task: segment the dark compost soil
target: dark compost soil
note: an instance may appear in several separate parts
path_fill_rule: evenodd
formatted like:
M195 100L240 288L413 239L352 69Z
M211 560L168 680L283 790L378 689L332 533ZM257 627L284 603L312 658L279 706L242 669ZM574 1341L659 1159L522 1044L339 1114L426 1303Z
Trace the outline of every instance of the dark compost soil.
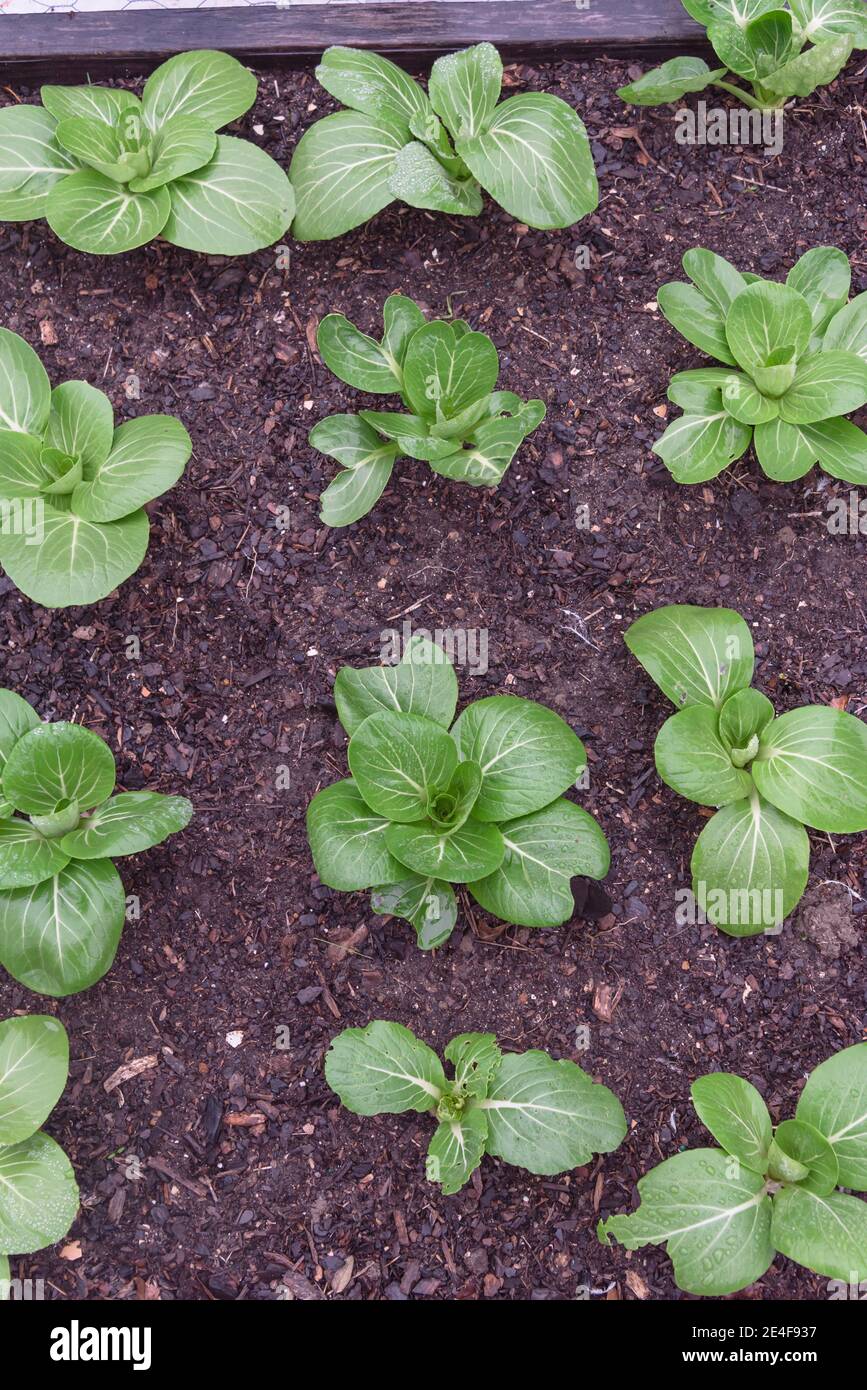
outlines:
M112 743L123 785L189 793L197 815L187 832L124 866L127 889L142 900L109 975L88 993L53 1003L2 979L0 1015L46 1006L67 1023L74 1057L69 1089L48 1125L76 1164L84 1205L67 1243L15 1264L48 1282L49 1296L135 1299L680 1298L664 1250L603 1249L593 1233L598 1216L633 1207L637 1177L662 1158L707 1139L689 1104L689 1082L713 1068L741 1072L763 1091L775 1116L790 1114L807 1071L834 1050L862 1039L867 1021L866 840L814 834L809 901L779 934L740 941L674 918L702 813L661 785L651 763L654 736L668 710L620 639L632 617L664 602L724 603L743 612L756 634L758 684L784 708L846 696L854 713L867 709L866 539L827 532L827 503L849 489L816 473L785 487L764 481L750 458L710 485L678 489L648 449L662 428L669 375L703 360L655 312L655 293L692 245L708 245L746 268L779 278L806 248L836 243L854 258L854 292L867 288L863 64L787 116L783 153L678 146L672 109L629 113L614 94L628 65L602 62L508 71L509 83L557 92L582 111L594 141L603 195L598 212L567 232L530 233L491 205L477 221L438 217L396 206L342 241L291 248L291 268L278 268L273 250L242 261L200 258L161 244L103 261L64 248L44 224L0 227L1 321L40 348L54 382L81 375L109 392L120 415L171 410L190 427L196 450L184 482L154 506L149 558L117 595L88 610L42 611L2 579L2 679L51 718L82 719ZM580 796L611 838L610 912L548 932L502 928L466 906L452 940L433 957L418 952L408 924L372 915L366 895L339 895L317 884L305 839L304 810L315 789L346 774L345 744L331 696L338 667L378 661L381 631L409 620L415 627L487 629L489 671L461 671L461 701L505 691L548 702L586 738L592 786ZM491 334L502 356L502 387L545 399L549 413L495 493L458 486L404 461L374 513L348 530L330 533L317 522L317 496L335 469L305 442L315 420L360 401L317 361L315 324L332 309L377 332L383 297L400 289L442 316L451 307ZM322 1056L336 1031L377 1017L401 1020L438 1047L460 1030L493 1029L509 1048L543 1047L578 1061L621 1095L631 1130L619 1152L550 1182L488 1158L461 1195L443 1199L424 1179L427 1117L357 1118L342 1110L323 1081ZM331 106L310 73L263 75L258 106L241 126L285 165L301 129ZM826 1282L780 1257L744 1298L826 1298ZM105 1091L118 1066L148 1057L137 1077ZM588 504L592 530L576 529L575 509ZM140 403L123 389L130 372L140 377Z

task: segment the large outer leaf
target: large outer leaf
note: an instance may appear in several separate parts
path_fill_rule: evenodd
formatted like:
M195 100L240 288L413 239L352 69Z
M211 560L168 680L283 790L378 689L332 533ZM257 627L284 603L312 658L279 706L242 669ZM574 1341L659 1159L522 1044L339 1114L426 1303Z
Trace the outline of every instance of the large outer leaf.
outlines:
M405 872L389 853L385 843L385 833L389 823L387 819L373 812L365 802L352 779L345 779L322 790L311 800L307 812L307 831L316 870L323 884L341 891L352 891L393 883L405 877Z
M867 724L847 712L823 706L806 706L784 714L766 727L760 738L760 750L752 769L754 779L763 797L788 814L819 830L843 834L867 829Z
M453 665L442 647L417 633L408 644L399 664L358 669L342 667L335 680L334 693L339 719L347 733L352 735L367 716L380 710L395 710L421 715L448 730L453 720L458 696L458 684Z
M651 448L661 458L676 481L685 484L694 484L712 479L743 455L749 445L752 434L751 428L741 423L725 410L719 409L707 414L686 414L673 421Z
M767 1169L767 1157L772 1137L772 1121L765 1102L756 1088L739 1076L726 1073L715 1073L697 1079L690 1088L693 1104L702 1122L727 1153L732 1155L753 1172L764 1175Z
M164 238L174 245L209 254L244 255L271 245L280 238L290 225L295 211L294 191L286 175L271 157L250 142L227 136L218 136L214 158L202 168L169 184L171 210L161 231Z
M735 298L725 322L725 331L728 344L738 363L751 375L758 369L768 366L770 355L781 349L794 348L796 360L806 351L812 333L812 319L809 305L802 295L790 287L773 282L763 281L749 285Z
M476 216L482 212L483 202L478 183L473 179L458 179L447 171L424 144L418 141L411 141L398 152L389 182L390 189L395 197L416 208L435 210L455 215Z
M531 226L547 230L570 226L598 207L598 185L586 128L577 113L558 97L543 93L527 93L509 98L498 106L485 131L470 139L456 141L456 150L477 180L508 213Z
M126 422L115 431L110 450L95 468L92 464L85 467L84 481L78 484L72 495L72 507L75 514L93 522L102 523L122 519L172 487L182 475L192 450L191 438L179 420L169 415L149 415Z
M401 368L388 346L363 333L342 314L333 313L325 316L320 322L317 332L317 346L323 361L336 376L356 389L376 394L386 394L401 390L403 383ZM342 420L354 417L337 416L328 418Z
M856 1191L867 1191L867 1043L860 1043L838 1052L815 1068L807 1080L797 1106L796 1115L798 1119L813 1126L828 1139L838 1160L840 1184Z
M48 376L38 356L25 340L9 330L0 328L0 428L5 431L15 431L41 438L48 419L51 402L51 389Z
M109 88L92 85L70 86L42 85L40 95L44 107L57 122L77 117L85 117L99 120L113 128L124 113L141 112L141 103L135 95L123 89Z
M656 1167L637 1183L641 1205L632 1215L615 1215L599 1225L599 1235L605 1244L612 1235L629 1250L666 1243L678 1287L692 1294L715 1296L736 1292L761 1278L771 1264L775 1251L771 1239L771 1202L764 1191L764 1177L733 1161L720 1150L704 1148L675 1155Z
M457 918L457 907L453 889L448 882L406 872L398 882L375 888L371 895L371 908L377 914L398 916L410 922L417 934L417 944L421 950L431 950L443 944L453 931Z
M651 106L675 102L688 93L702 91L713 82L726 74L723 67L712 71L703 59L695 57L680 57L672 59L645 73L637 80L617 90L617 94L623 101L640 106Z
M425 119L431 115L431 106L421 87L393 62L374 53L343 46L333 46L326 49L315 73L320 84L346 107L373 116L383 116L406 126L415 117Z
M324 524L335 528L348 525L358 520L371 511L388 484L399 449L396 444L384 444L367 461L351 469L340 471L320 496L320 518Z
M318 121L305 132L293 153L289 174L297 199L297 210L292 228L293 237L302 241L329 239L341 235L367 221L394 200L389 182L398 150L407 142L404 128L392 119L353 111L341 111Z
M193 117L216 130L244 114L255 101L258 83L252 73L234 58L225 53L211 50L197 50L178 54L159 66L146 81L142 96L143 117L151 130L158 131L170 120L176 117Z
M624 640L628 648L667 697L678 707L699 704L719 709L732 694L749 686L753 675L754 651L750 630L741 616L733 610L686 605L669 605L643 615L626 630Z
M22 736L41 722L38 714L29 703L12 690L0 689L0 778L3 771L10 752L17 742Z
M508 417L487 419L473 429L473 439L470 446L431 461L431 469L440 475L474 486L497 487L524 439L538 421L527 426L526 418L519 415L513 418ZM540 406L541 402L528 402L526 406Z
M775 481L792 481L803 476L810 471L817 459L817 451L812 447L805 430L779 419L755 427L754 446L760 465L765 473Z
M791 8L804 30L807 38L812 42L843 34L853 35L858 48L867 47L867 13L863 0L791 0Z
M789 423L807 425L830 419L858 409L867 401L867 363L858 354L835 350L829 350L806 356L799 362L795 379L780 401L780 415Z
M34 601L48 608L60 608L94 603L108 595L139 568L147 549L149 528L147 515L142 509L116 522L97 525L46 502L44 509L44 538L41 544L30 545L26 536L16 535L9 526L0 536L0 564L19 589Z
M831 83L846 64L854 46L851 36L843 35L822 41L800 53L774 72L764 77L762 85L782 101L792 96L807 97L819 87Z
M494 873L469 885L469 891L484 909L506 922L529 927L555 927L570 919L576 910L570 880L578 874L601 880L607 874L610 863L610 851L603 831L591 815L573 803L561 798L538 811L500 826L506 850L502 864Z
M413 334L408 346L403 368L404 387L408 403L420 416L433 419L440 412L447 417L455 415L472 403L490 394L495 387L499 370L498 354L490 338L480 332L460 332L453 323L438 321L423 325Z
M378 813L400 823L418 822L425 818L430 794L447 788L458 761L455 742L438 724L419 715L384 711L370 715L350 739L348 754L349 765L360 792L369 806Z
M620 1100L606 1087L593 1081L579 1066L566 1059L556 1061L544 1052L533 1050L522 1054L506 1053L490 1084L488 1096L478 1104L488 1118L487 1152L536 1174L553 1175L588 1163L594 1153L607 1153L617 1148L626 1134L626 1122Z
M739 271L726 259L709 250L702 248L692 248L684 254L682 262L684 269L703 295L714 304L724 319L737 295L745 288L747 283Z
M453 883L468 883L492 873L502 861L505 848L500 830L493 824L480 822L470 818L456 830L448 830L428 820L413 824L393 824L388 827L385 834L386 844L391 854L414 873L444 879Z
M452 1195L462 1188L479 1165L484 1154L488 1130L487 1114L478 1108L470 1108L451 1120L439 1123L429 1145L425 1169L429 1180L441 1183L443 1195Z
M476 137L489 126L500 96L503 68L499 54L492 44L484 42L437 59L433 64L428 85L431 104L442 119L456 141Z
M837 1192L821 1196L801 1186L787 1187L775 1196L773 1203L772 1240L777 1250L805 1267L830 1278L858 1283L867 1277L867 1203L856 1197Z
M45 443L80 461L86 470L93 470L103 462L111 449L114 430L113 408L106 394L83 381L69 381L55 388L51 395L51 406L45 438Z
M483 774L482 789L472 811L474 818L483 821L504 821L527 815L551 803L575 782L587 760L583 744L561 717L547 707L515 696L493 696L473 703L461 713L451 732L462 761L478 762Z
M660 729L655 742L654 753L657 771L664 782L682 796L701 805L719 807L749 795L753 782L746 771L733 765L727 749L718 734L718 711L707 705L693 705L678 711L667 719Z
M718 306L695 286L681 282L671 282L661 286L657 292L657 304L664 316L686 340L717 360L731 366L737 365L735 359L729 347L725 332L725 319Z
M825 350L836 349L855 352L867 361L867 291L858 295L848 304L834 315L825 332L823 346Z
M438 1056L407 1028L397 1023L379 1020L369 1023L365 1029L349 1028L334 1038L325 1060L325 1079L347 1109L359 1115L394 1114L411 1110L422 1112L431 1108L448 1087Z
M43 1014L8 1019L0 1023L0 1147L18 1143L30 1137L46 1120L62 1094L68 1074L69 1046L65 1029L58 1020Z
M0 218L7 221L25 221L43 215L48 194L57 183L78 167L77 161L60 147L55 137L56 122L46 111L36 106L12 105L0 109Z
M70 856L62 850L58 840L47 838L26 819L0 819L0 889L27 887L40 882L58 872L67 865Z
M2 786L4 798L29 815L50 815L60 801L76 801L84 812L110 797L116 778L114 758L106 742L92 731L73 722L40 723L18 741L9 756L3 773Z
M821 246L813 248L800 257L787 275L786 284L803 295L811 308L813 329L817 333L822 332L832 317L847 303L851 282L851 269L848 256L836 247Z
M170 199L165 189L159 188L150 193L132 194L127 188L90 169L83 169L62 180L51 189L44 212L49 225L63 242L77 250L99 255L115 254L136 248L149 242L163 230L170 212Z
M19 983L36 992L57 997L80 992L102 978L113 962L126 914L124 887L116 870L108 859L89 862L72 862L56 876L33 887L0 892L0 962Z
M145 791L118 794L104 802L75 830L66 834L60 842L63 851L74 859L93 859L137 854L154 846L186 827L192 817L194 805L186 798Z
M706 824L696 842L691 861L693 893L710 920L731 936L753 935L778 927L798 902L806 886L809 864L809 840L802 825L753 792L750 797L723 807Z
M811 425L800 426L800 432L808 448L818 454L821 467L832 476L862 486L867 486L867 433L850 421L838 418Z
M65 1236L77 1214L79 1203L78 1189L70 1162L60 1146L46 1134L39 1132L19 1144L0 1149L0 1253L29 1254L51 1245Z

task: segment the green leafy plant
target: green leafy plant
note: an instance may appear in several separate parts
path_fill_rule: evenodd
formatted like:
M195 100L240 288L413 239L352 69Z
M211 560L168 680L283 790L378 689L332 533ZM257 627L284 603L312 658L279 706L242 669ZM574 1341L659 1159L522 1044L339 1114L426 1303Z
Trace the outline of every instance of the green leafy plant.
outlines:
M554 1175L588 1163L593 1154L614 1151L626 1135L626 1121L619 1099L570 1060L555 1061L546 1052L503 1053L492 1033L467 1033L453 1038L444 1051L455 1073L449 1080L437 1054L401 1024L377 1020L363 1029L349 1028L334 1038L325 1061L326 1081L349 1111L366 1116L412 1111L429 1113L438 1122L426 1156L427 1179L441 1184L443 1195L452 1195L464 1186L486 1153L539 1175Z
M795 1117L774 1127L764 1100L756 1088L738 1075L717 1073L699 1078L690 1089L697 1115L722 1148L702 1148L674 1154L638 1182L640 1209L629 1215L614 1215L599 1224L599 1239L606 1245L612 1236L629 1250L666 1243L677 1285L688 1293L720 1296L740 1290L762 1277L778 1252L817 1273L856 1284L867 1278L867 1203L838 1188L867 1192L867 1044L861 1043L836 1053L812 1072L798 1102Z
M848 257L836 248L818 246L805 254L790 271L785 285L738 272L728 261L705 249L689 250L682 262L693 283L674 282L661 286L657 298L660 310L685 339L727 366L678 372L671 380L667 396L684 411L653 446L677 482L695 484L715 477L744 454L752 441L762 471L775 481L788 482L806 475L817 461L832 477L867 485L867 434L843 416L867 403L867 292L848 302L851 274Z
M543 705L514 696L493 696L469 704L453 724L458 692L455 670L442 648L418 634L409 643L398 665L340 670L335 683L336 711L350 739L347 757L352 777L319 791L308 806L307 829L316 870L323 883L342 892L372 888L373 911L403 917L413 925L423 950L442 945L456 924L457 908L452 884L464 884L481 907L507 922L532 927L553 927L567 921L575 911L570 879L578 874L601 880L609 870L609 847L594 817L560 795L575 783L587 759L582 743L561 717Z
M396 459L402 455L427 462L437 474L475 486L498 486L524 438L534 430L546 414L541 400L523 401L512 392L494 390L500 369L497 351L490 339L461 320L426 321L421 309L409 298L395 294L384 301L384 335L380 343L360 331L341 314L328 314L320 323L316 341L323 360L335 375L354 388L376 394L399 393L408 413L362 410L357 415L337 414L320 421L309 433L310 443L344 467L321 496L321 519L333 528L350 524L370 511L388 483Z
M292 234L301 241L334 238L362 224L398 198L413 207L461 215L477 215L482 211L482 188L512 216L538 229L562 228L574 223L598 206L598 185L587 132L577 113L561 99L548 93L521 93L499 103L503 69L498 52L490 43L481 43L434 62L427 93L400 68L376 54L343 47L327 48L315 73L323 88L349 108L319 120L304 133L294 152L289 171L298 203Z
M689 15L707 28L707 37L723 66L712 70L702 58L686 57L672 59L618 91L624 101L645 107L675 102L687 94L714 86L729 92L750 109L780 109L793 96L805 97L833 80L844 67L853 49L867 49L867 10L862 0L779 0L681 0ZM728 80L731 73L749 83L749 89Z
M0 329L0 564L19 589L34 601L50 608L89 604L105 597L138 568L147 550L150 523L143 505L173 486L182 474L193 447L186 429L174 416L152 415L132 419L115 429L112 403L103 392L82 381L68 381L52 390L42 362L26 341L8 330Z
M117 773L111 749L97 734L72 722L43 723L28 702L10 690L0 690L0 962L18 982L39 993L60 997L83 990L102 978L114 959L126 912L125 891L111 858L135 854L152 847L186 826L194 809L188 799L141 790L113 795Z
M179 54L158 67L145 84L141 100L126 90L93 86L42 86L42 105L13 105L0 110L0 220L25 221L44 216L59 239L77 250L100 255L121 253L143 245L159 235L176 246L211 254L242 255L270 245L287 230L294 212L294 196L286 173L263 151L247 141L215 133L245 113L255 100L258 83L250 71L226 53L202 50Z
M642 616L624 633L627 647L678 710L658 731L654 752L657 771L667 785L692 802L718 809L698 836L691 862L693 894L708 918L730 936L748 936L778 927L799 902L807 882L810 850L805 826L840 835L867 829L867 724L845 711L820 705L805 706L776 717L771 701L751 686L755 652L749 628L740 615L729 609L672 604Z
M0 1023L0 1301L9 1296L9 1254L30 1254L65 1237L79 1209L79 1192L71 1165L60 1145L39 1129L56 1105L66 1085L69 1066L68 1038L62 1023L49 1016L12 1017Z

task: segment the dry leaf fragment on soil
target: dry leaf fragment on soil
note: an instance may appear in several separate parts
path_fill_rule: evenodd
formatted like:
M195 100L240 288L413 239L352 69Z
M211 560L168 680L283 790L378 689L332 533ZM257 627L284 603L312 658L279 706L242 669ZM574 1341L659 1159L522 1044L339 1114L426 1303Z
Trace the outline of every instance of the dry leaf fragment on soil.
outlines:
M331 1291L336 1294L342 1294L350 1283L354 1272L354 1257L350 1255L335 1273L331 1280Z
M600 984L595 989L592 1008L597 1017L607 1023L611 1022L622 993L622 986L619 987L615 993L608 984Z
M105 1092L109 1093L124 1082L132 1079L144 1072L157 1066L159 1058L155 1055L148 1055L133 1060L120 1066L103 1084Z

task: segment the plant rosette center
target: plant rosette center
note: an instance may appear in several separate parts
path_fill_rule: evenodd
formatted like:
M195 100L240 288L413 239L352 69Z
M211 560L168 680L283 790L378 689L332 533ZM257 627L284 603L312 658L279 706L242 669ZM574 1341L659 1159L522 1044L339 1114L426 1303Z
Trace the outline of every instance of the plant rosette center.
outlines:
M436 1117L440 1122L449 1123L459 1120L463 1114L466 1107L466 1098L453 1093L447 1093L441 1097L437 1103L435 1110Z

